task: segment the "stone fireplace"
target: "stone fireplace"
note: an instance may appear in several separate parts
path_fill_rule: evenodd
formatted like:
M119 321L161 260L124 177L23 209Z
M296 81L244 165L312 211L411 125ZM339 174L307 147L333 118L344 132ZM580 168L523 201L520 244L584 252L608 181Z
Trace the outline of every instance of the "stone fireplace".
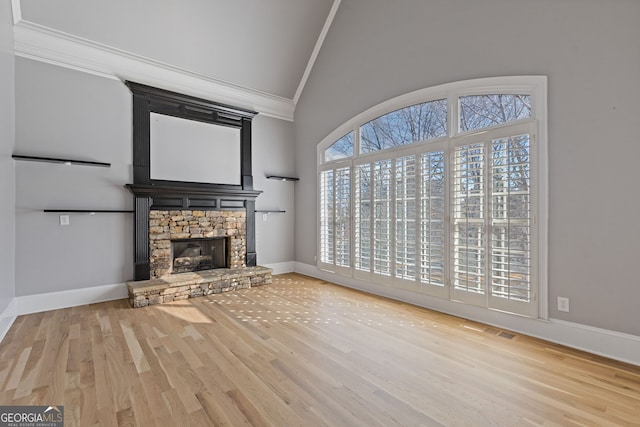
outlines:
M139 307L271 283L271 269L258 266L255 241L255 200L261 192L253 188L251 145L251 122L255 112L132 82L126 82L133 95L133 183L125 185L134 196L134 281L128 282L131 306ZM196 144L190 144L194 127L180 128L184 138L165 138L152 149L152 117L163 117L163 123L173 123L177 118L182 125L205 124L210 127L203 140L213 142L203 153L190 151ZM205 163L192 161L195 169L226 171L219 175L221 182L209 179L209 173L195 178L183 172L190 169L191 155L205 158ZM231 132L237 140L227 141L221 146L216 139L228 135L220 129L234 129L240 132Z
M151 210L149 214L149 252L150 278L156 278L171 274L220 268L238 269L246 266L246 211L186 210Z
M129 300L132 307L142 307L206 295L259 286L271 283L272 269L255 265L247 266L247 210L201 210L181 209L165 210L151 209L145 211L149 217L143 228L147 235L138 234L139 240L148 240L148 263L149 279L128 282Z

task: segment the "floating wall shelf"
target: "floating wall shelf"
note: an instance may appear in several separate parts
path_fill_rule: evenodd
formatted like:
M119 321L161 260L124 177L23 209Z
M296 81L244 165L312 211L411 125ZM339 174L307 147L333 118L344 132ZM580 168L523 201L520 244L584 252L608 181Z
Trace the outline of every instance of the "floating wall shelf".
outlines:
M297 181L300 179L296 177L290 177L273 175L269 175L265 178L270 179L271 179L283 181Z
M37 156L15 155L15 154L11 156L14 160L23 161L43 162L70 165L95 166L94 167L109 167L112 165L109 163L73 159L42 157Z
M88 210L66 209L44 209L43 212L48 213L86 213L90 214L103 213L133 213L133 210Z
M255 210L256 213L286 213L286 211L284 210Z

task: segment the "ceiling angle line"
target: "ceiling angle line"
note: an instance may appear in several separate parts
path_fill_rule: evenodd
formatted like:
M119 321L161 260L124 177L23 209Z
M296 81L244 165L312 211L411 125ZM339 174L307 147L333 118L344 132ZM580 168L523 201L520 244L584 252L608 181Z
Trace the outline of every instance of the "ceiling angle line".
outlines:
M301 95L311 71L314 65L320 50L323 44L329 29L340 5L341 0L334 0L333 4L328 15L324 25L317 40L304 72L301 80L295 93L293 100L294 105L296 105Z

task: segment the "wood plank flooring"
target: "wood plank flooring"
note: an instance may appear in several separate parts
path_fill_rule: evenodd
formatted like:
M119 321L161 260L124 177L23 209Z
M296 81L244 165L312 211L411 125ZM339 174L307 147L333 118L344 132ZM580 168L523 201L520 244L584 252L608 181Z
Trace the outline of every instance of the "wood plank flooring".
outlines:
M344 288L296 274L274 276L273 285L132 310L125 300L19 316L0 346L0 405L64 405L66 426L537 426L640 426L640 367L623 364L532 338Z

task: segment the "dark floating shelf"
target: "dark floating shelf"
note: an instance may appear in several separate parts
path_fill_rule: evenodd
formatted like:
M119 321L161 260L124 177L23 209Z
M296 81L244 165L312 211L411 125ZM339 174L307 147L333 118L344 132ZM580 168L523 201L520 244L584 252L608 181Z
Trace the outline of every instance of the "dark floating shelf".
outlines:
M44 209L43 212L48 213L86 213L90 214L103 213L134 213L134 210L88 210L66 209Z
M256 213L286 213L286 211L284 210L255 210Z
M109 167L112 165L109 163L72 159L56 158L35 156L17 155L13 154L12 157L14 160L25 161L43 162L70 165L78 165L100 167Z
M283 181L297 181L300 179L296 177L290 177L273 175L269 175L265 178L270 179L271 179Z

